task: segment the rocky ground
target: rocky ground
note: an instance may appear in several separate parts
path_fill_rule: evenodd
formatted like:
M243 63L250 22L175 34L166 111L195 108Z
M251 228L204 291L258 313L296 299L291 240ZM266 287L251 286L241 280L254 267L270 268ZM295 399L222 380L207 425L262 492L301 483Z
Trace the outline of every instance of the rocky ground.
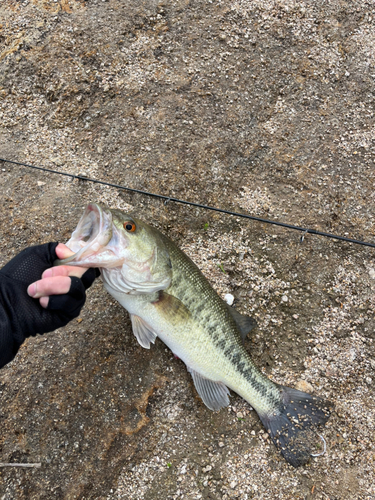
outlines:
M251 407L234 393L229 407L214 414L203 405L185 368L159 340L149 351L140 347L133 336L127 314L103 289L100 280L91 288L82 316L57 332L27 340L16 359L0 372L0 462L41 463L41 468L0 467L0 498L4 500L59 499L153 500L198 499L375 499L375 354L374 249L307 235L302 243L297 232L189 207L0 162L0 260L2 265L25 246L55 240L66 241L89 200L133 211L168 234L193 258L220 294L233 293L237 310L255 316L259 325L245 342L256 364L278 383L298 387L333 401L336 409L323 432L328 452L298 470L288 465L276 451ZM0 157L98 179L368 241L375 241L374 147L375 7L371 1L171 0L87 0L2 0L0 7Z

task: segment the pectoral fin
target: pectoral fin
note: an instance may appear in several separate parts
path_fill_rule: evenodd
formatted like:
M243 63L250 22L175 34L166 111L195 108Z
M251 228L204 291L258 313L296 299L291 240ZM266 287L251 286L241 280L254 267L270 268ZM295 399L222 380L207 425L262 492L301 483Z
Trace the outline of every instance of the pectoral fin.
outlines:
M171 324L176 324L180 322L185 322L191 319L191 313L183 303L177 298L163 291L160 291L157 300L153 301L152 303L156 310Z
M191 368L187 367L188 371L191 373L195 387L198 393L207 407L212 410L218 410L229 405L229 400L228 395L230 395L229 389L221 382L215 382L206 378L202 376Z
M228 310L235 321L241 336L242 340L244 341L249 332L258 324L255 319L240 313L229 305L227 305Z
M133 332L139 343L143 347L149 349L150 347L150 343L155 343L155 341L157 334L153 332L151 328L145 323L143 319L136 315L130 315L132 326Z

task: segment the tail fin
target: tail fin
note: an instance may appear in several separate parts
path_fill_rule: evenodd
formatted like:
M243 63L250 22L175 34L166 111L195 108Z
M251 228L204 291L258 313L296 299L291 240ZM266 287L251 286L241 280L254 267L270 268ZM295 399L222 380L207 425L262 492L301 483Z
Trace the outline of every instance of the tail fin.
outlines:
M315 427L326 422L330 415L331 403L303 392L283 386L280 387L283 403L277 412L270 415L259 415L263 424L269 433L272 440L288 463L295 467L306 464L310 459L312 452L316 450L316 445L319 440Z

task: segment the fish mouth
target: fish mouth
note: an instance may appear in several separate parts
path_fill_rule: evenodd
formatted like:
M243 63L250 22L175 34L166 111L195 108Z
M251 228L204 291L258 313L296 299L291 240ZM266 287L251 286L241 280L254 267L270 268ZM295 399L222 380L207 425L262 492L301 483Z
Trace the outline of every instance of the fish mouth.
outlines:
M112 221L112 215L111 211L95 203L90 203L87 207L77 226L66 245L70 249L75 253L69 257L54 262L54 265L66 265L66 264L84 267L113 267L119 265L119 260L112 248L110 244L115 232Z

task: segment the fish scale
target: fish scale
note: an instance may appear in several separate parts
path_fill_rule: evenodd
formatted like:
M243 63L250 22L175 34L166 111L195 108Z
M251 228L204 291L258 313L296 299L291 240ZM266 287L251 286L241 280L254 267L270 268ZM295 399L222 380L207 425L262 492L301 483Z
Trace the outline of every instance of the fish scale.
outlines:
M158 336L186 364L198 393L208 408L218 410L229 404L228 387L244 398L256 411L274 443L288 462L295 467L308 463L317 438L315 426L325 423L329 416L330 404L317 397L272 382L255 365L244 347L242 339L255 324L254 320L240 314L228 306L217 294L192 260L169 239L155 228L128 214L92 203L87 208L66 246L77 252L72 256L56 263L100 268L105 288L130 314L134 334L142 346L148 349Z
M165 242L172 262L173 276L172 285L165 291L181 300L192 314L195 320L204 324L207 332L211 338L214 346L218 351L218 358L222 353L235 369L235 371L247 381L251 388L246 387L244 391L247 395L241 394L244 399L252 401L252 406L259 411L269 411L270 403L274 406L276 401L280 404L280 392L276 386L256 368L242 344L235 322L228 312L226 306L194 263L179 249L169 239L165 238ZM231 388L239 393L238 383L227 380L221 380Z

